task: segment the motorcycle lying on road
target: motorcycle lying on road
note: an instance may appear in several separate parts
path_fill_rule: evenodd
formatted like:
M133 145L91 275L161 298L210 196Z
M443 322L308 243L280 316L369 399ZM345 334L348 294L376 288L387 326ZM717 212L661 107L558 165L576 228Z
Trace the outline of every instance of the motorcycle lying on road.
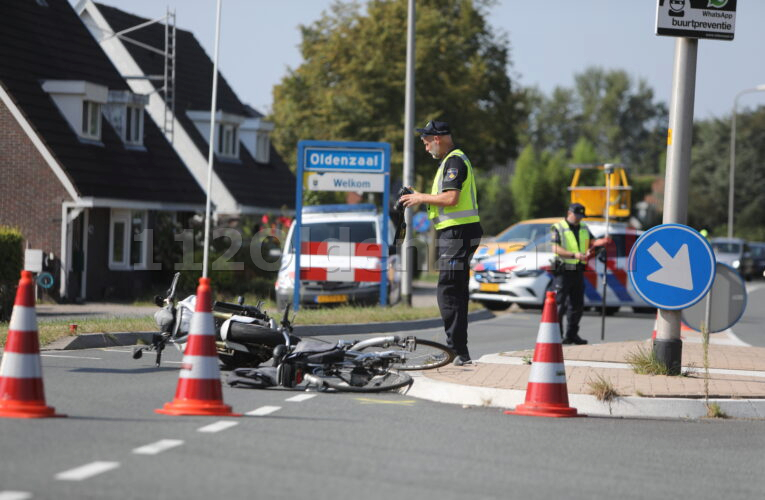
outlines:
M445 345L412 336L381 336L358 341L343 340L330 342L314 338L304 339L294 335L288 306L279 324L262 309L262 302L254 306L244 304L241 296L236 303L215 301L212 308L215 325L216 352L223 367L234 371L229 376L229 384L236 387L262 388L275 386L294 387L304 381L309 385L349 392L375 392L399 388L411 383L411 376L401 372L436 368L446 365L454 359L455 353ZM157 296L154 301L161 309L155 313L155 320L161 332L154 334L150 345L136 346L133 350L133 357L138 360L145 352L156 351L156 365L160 366L163 349L171 343L183 352L187 341L196 298L193 294L180 301L176 300L177 284L181 273L176 273L164 298ZM268 360L272 360L271 366L263 366Z

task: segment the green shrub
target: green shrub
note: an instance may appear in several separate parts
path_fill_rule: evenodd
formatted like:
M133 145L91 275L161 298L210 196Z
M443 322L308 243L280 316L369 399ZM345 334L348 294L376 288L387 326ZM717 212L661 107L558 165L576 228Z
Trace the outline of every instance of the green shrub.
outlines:
M5 226L0 226L0 254L2 257L0 260L0 321L5 321L9 319L13 307L15 291L20 277L20 273L23 268L23 236L19 230Z

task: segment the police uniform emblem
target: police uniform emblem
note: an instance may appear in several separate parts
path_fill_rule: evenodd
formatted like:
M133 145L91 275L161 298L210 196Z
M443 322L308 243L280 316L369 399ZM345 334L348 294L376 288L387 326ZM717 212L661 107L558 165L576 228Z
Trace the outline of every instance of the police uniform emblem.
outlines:
M458 169L453 167L451 167L446 170L445 176L446 180L450 181L455 179L456 178L458 173Z

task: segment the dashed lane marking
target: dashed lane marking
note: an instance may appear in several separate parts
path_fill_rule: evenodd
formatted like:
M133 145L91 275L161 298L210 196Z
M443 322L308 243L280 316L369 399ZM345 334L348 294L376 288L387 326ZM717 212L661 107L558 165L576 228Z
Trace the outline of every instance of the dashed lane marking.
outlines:
M377 399L358 397L354 398L362 403L360 404L387 404L407 406L411 406L415 404L417 400L404 400L400 401L392 400Z
M62 355L44 354L40 354L42 358L43 357L64 358L82 359L99 360L103 358L93 357L80 356L72 355ZM2 497L0 497L0 500L2 500Z
M263 416L268 415L277 411L282 408L279 406L264 406L251 411L246 413L246 415L255 416Z
M227 429L234 426L238 425L238 422L234 421L226 420L223 420L207 425L198 429L198 432L209 433L216 433Z
M182 445L185 441L174 439L163 439L154 443L139 447L134 449L132 453L144 455L155 455L178 446Z
M116 468L120 466L120 462L104 461L97 461L56 474L55 478L59 480L74 481L81 481Z
M313 398L317 395L315 394L300 394L286 399L287 402L300 402L308 400Z
M0 491L0 500L26 500L32 498L32 494L28 492L5 490L7 491Z

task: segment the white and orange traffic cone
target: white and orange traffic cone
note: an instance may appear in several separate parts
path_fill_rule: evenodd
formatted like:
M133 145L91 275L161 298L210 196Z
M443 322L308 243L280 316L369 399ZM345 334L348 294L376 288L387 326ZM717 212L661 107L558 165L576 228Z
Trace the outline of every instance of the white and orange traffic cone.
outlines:
M21 418L61 417L66 415L56 414L54 408L46 405L44 393L39 345L39 337L36 317L34 280L31 271L22 271L9 326L6 344L0 365L0 417Z
M165 404L163 408L154 410L158 413L173 415L232 416L241 416L232 412L232 408L222 402L222 390L215 341L215 329L211 306L211 291L209 279L202 277L197 288L195 311L191 319L190 328L174 400Z
M526 392L525 403L505 412L507 414L552 417L578 417L576 409L569 406L559 323L558 322L555 292L549 291L546 295L542 317Z
M656 339L658 324L658 311L657 309L656 317L652 333L651 339L654 340Z

